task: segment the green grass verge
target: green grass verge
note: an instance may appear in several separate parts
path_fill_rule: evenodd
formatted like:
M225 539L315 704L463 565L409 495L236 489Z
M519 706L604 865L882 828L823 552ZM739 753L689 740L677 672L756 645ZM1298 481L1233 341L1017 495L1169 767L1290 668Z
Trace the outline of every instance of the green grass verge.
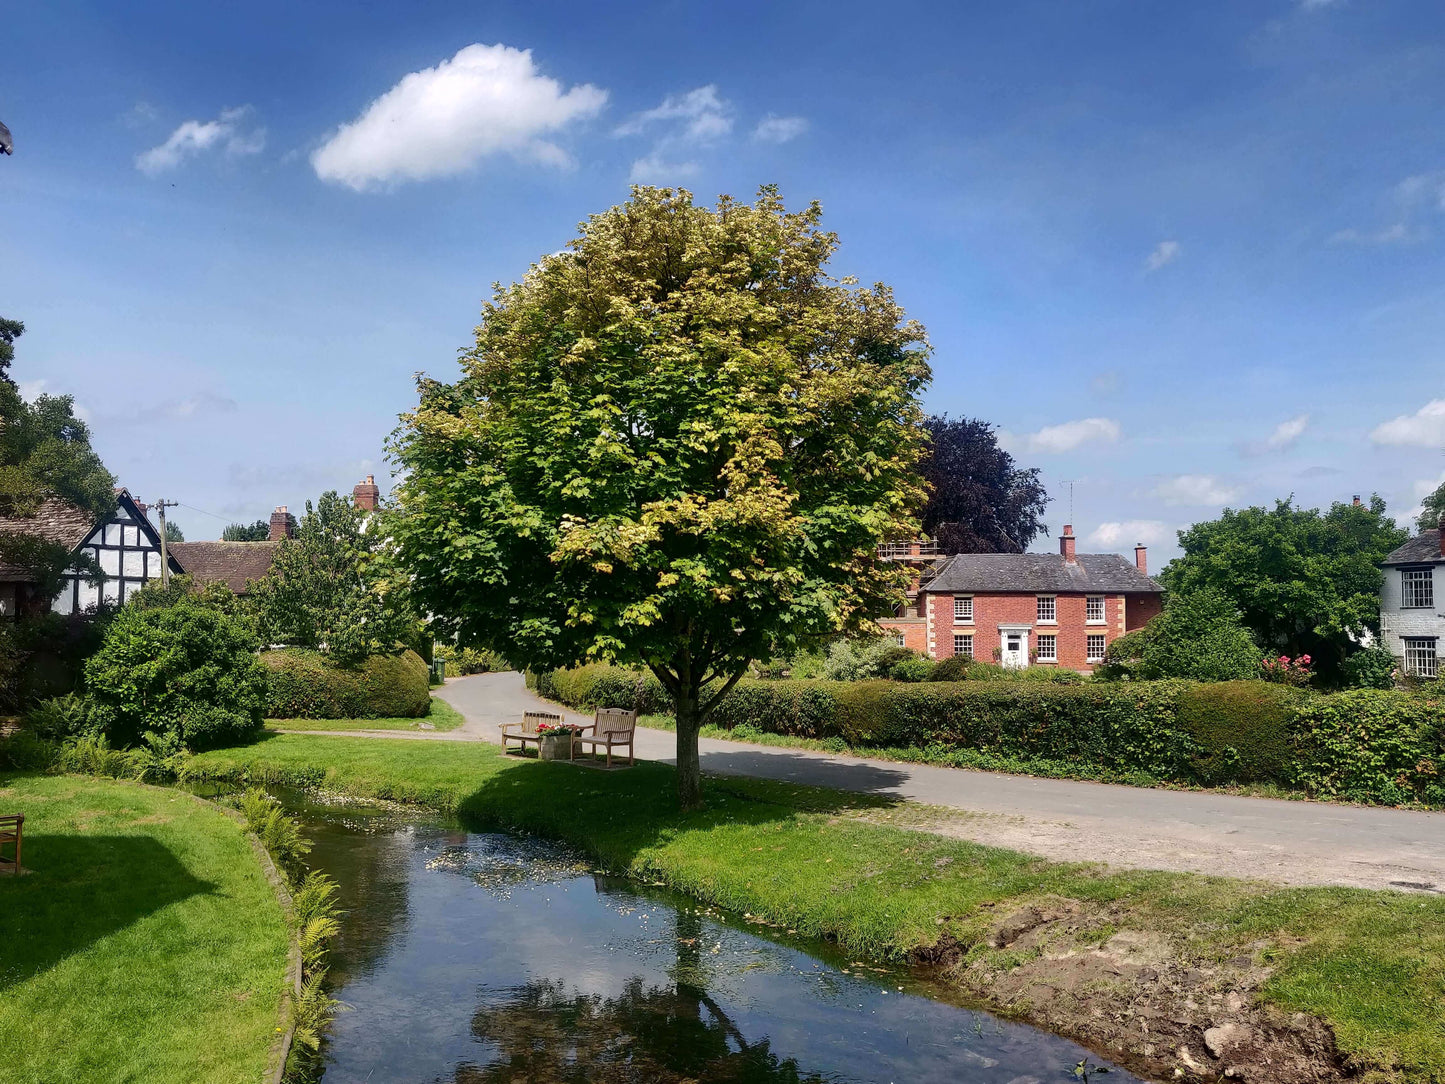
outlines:
M177 791L85 777L7 776L0 784L0 810L25 813L23 860L31 875L0 879L0 1031L4 1038L1 1077L10 1083L260 1081L266 1068L280 1013L290 935L278 901L241 827L217 810Z
M443 700L433 696L428 714L419 718L312 719L304 718L280 719L268 719L265 725L268 730L317 731L356 730L422 730L422 723L430 724L430 729L440 732L453 730L462 725L465 719L457 710Z
M481 824L537 833L578 846L609 868L673 886L701 899L812 935L834 938L851 952L893 957L935 943L944 932L982 954L981 936L1005 909L1056 896L1109 907L1119 925L1183 939L1199 961L1230 959L1266 938L1275 970L1261 995L1278 1009L1316 1014L1333 1026L1340 1047L1378 1079L1445 1082L1445 898L1343 889L1287 889L1195 875L1140 871L1104 871L1098 866L1049 862L1027 855L860 820L880 799L788 784L730 778L707 781L708 808L686 815L675 810L672 768L652 762L611 774L568 765L504 757L497 748L480 744L389 742L283 734L246 747L201 754L192 768L215 777L323 786L359 796L418 802L459 812Z

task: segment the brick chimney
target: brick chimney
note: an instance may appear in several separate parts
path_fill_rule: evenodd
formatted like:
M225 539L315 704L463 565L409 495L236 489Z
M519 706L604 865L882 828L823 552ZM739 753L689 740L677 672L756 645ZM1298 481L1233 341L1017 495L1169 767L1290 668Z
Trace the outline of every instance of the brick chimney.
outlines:
M1439 548L1441 556L1445 558L1445 514L1442 514L1437 525L1439 530Z
M290 533L290 519L286 505L276 507L271 515L270 520L268 540L273 542L288 537Z
M1065 524L1060 540L1060 552L1067 563L1074 563L1076 559L1076 539L1073 533L1071 525Z
M1137 569L1143 574L1147 575L1147 549L1144 544L1138 543L1135 547L1135 559Z
M1354 507L1358 507L1362 506L1362 501L1360 495L1357 494L1353 496L1352 504Z
M355 506L360 509L371 511L376 508L379 497L379 488L375 483L373 475L369 474L365 479L354 487L353 498Z

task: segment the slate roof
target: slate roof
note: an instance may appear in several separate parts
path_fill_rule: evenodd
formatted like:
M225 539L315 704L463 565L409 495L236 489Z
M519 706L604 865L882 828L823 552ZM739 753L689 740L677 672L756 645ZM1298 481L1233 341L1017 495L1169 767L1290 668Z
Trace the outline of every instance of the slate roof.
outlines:
M1138 570L1134 564L1119 554L1078 554L1074 563L1068 565L1061 554L1026 553L1022 554L958 554L949 559L921 589L925 592L1112 593L1159 594L1163 590L1160 585Z
M95 516L64 499L46 498L34 516L24 517L0 516L0 532L38 536L72 551L84 541L95 525ZM0 563L0 581L33 582L33 573L23 566Z
M1411 539L1390 553L1383 562L1386 566L1397 565L1445 563L1445 556L1441 555L1440 544L1441 531L1438 527L1424 531L1418 536Z
M244 594L251 581L260 579L269 573L279 542L269 541L249 542L198 541L194 542L177 542L168 544L168 552L177 562L183 571L199 583L224 582L235 594Z

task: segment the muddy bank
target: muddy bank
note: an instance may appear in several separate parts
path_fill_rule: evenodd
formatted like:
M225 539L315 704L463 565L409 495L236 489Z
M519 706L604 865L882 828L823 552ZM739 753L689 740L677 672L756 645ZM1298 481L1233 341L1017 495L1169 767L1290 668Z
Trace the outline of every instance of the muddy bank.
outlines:
M1238 955L1222 960L1200 960L1188 950L1189 936L1129 930L1123 909L1056 898L996 916L981 944L967 945L947 935L934 947L914 953L918 962L940 967L950 982L993 1009L1073 1039L1140 1074L1162 1080L1267 1082L1271 1084L1306 1084L1357 1079L1359 1067L1348 1065L1326 1023L1304 1013L1288 1015L1258 1002L1257 993L1273 972L1268 960L1282 945L1266 939L1239 946Z

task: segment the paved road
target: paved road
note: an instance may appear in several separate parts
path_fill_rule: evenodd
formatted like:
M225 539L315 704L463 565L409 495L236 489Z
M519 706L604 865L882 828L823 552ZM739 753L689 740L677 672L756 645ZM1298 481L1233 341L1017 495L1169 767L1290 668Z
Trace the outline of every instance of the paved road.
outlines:
M1192 871L1297 884L1331 884L1384 889L1399 881L1445 892L1445 814L1252 798L1210 793L1159 790L914 765L706 739L700 744L703 771L807 783L945 807L932 830L1062 860L1098 860L1121 866ZM501 673L452 680L438 693L467 717L465 726L444 734L372 732L375 736L497 741L497 724L518 719L526 709L556 710L584 722L590 718L543 701L527 690L519 673ZM672 760L675 738L670 732L638 729L637 756L662 761Z

